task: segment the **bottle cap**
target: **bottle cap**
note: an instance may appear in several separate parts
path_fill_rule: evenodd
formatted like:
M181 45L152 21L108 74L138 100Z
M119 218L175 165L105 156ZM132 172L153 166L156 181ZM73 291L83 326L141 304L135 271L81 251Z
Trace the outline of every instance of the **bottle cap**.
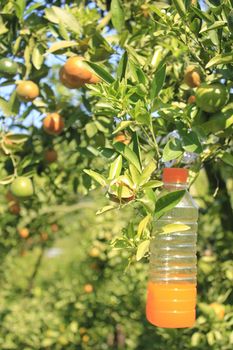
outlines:
M187 182L188 174L188 169L184 168L164 168L163 170L163 174L162 179L164 183L185 183Z

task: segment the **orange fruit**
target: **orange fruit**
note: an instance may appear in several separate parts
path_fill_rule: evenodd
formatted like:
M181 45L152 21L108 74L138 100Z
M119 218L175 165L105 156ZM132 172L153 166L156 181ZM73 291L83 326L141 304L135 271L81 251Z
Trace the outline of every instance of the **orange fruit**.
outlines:
M90 79L89 79L87 83L90 84L96 84L101 82L101 80L97 75L93 74L92 75Z
M84 327L80 327L79 330L80 335L82 335L86 333L87 331L88 330Z
M50 229L51 227L51 231L55 233L56 232L57 232L59 228L57 224L55 223L53 224L51 224Z
M18 85L16 89L16 92L19 98L24 101L32 101L37 97L39 96L39 88L37 84L36 85L33 81L27 80L29 81L21 81Z
M215 302L211 304L210 305L210 306L214 311L218 319L221 320L224 318L225 313L225 309L224 305L220 304L216 302Z
M89 341L90 337L89 336L85 334L82 338L82 340L85 344L86 343Z
M56 150L52 149L49 149L45 151L44 156L44 160L48 163L50 164L51 163L55 162L57 160L58 156Z
M114 138L113 140L115 144L115 142L120 142L126 144L124 145L128 145L131 141L131 137L122 132L119 132Z
M189 87L193 88L198 87L201 83L201 78L200 71L197 66L191 65L189 66L188 66L185 72L184 81Z
M26 228L20 228L22 229L18 229L18 232L21 238L27 238L29 235L29 230Z
M75 57L70 57L66 62L64 66L64 69L65 73L75 77L78 78L84 82L87 82L92 76L92 72L91 72L89 67L83 62L84 58L80 56L73 56Z
M50 113L44 118L43 123L43 127L45 131L49 134L54 135L59 135L63 130L65 126L63 118L57 113Z
M189 103L187 104L194 104L196 100L196 99L195 95L191 95L191 97L190 95L187 102Z
M90 284L86 284L84 287L84 291L87 293L92 293L93 291L93 286Z
M68 74L65 70L62 66L59 72L59 76L61 83L65 86L70 89L74 89L79 88L83 86L84 86L84 84L83 80L82 80L77 77L73 75Z
M98 257L100 254L100 250L98 248L94 247L89 251L89 256L95 258L93 257Z

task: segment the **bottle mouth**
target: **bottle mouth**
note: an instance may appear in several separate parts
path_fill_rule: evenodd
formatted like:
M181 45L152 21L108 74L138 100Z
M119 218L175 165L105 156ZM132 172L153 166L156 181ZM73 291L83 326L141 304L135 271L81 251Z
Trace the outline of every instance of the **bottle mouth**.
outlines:
M188 174L188 169L184 168L164 168L163 171L162 179L165 184L171 184L171 183L176 185L179 184L184 186L187 184Z

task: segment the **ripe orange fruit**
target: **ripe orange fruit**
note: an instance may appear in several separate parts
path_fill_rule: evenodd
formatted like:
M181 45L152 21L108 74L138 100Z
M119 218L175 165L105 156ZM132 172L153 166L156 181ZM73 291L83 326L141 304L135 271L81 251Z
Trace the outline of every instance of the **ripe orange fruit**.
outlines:
M100 254L100 250L98 248L94 247L89 251L89 256L95 258L93 257L98 257Z
M55 233L56 232L57 232L59 228L57 224L55 223L53 224L51 224L50 229L51 227L51 231Z
M87 293L92 293L93 291L93 286L90 284L86 284L84 287L84 291Z
M89 341L90 337L89 336L85 334L82 338L82 340L85 344L86 343Z
M73 75L68 74L62 66L59 72L59 76L61 83L65 86L70 89L74 89L79 88L83 86L84 86L84 84L83 80L80 79Z
M127 134L123 132L119 132L114 138L113 140L114 144L116 142L120 142L126 144L124 145L128 145L131 141L131 139L130 135L127 135Z
M201 84L201 78L200 71L197 66L191 65L189 66L188 66L185 72L184 81L188 86L192 88L197 87Z
M18 85L16 89L16 92L19 98L24 101L32 101L37 97L39 96L39 88L37 84L36 85L33 81L27 80L29 81L21 81Z
M29 230L26 228L20 228L22 229L18 229L18 232L21 238L27 238L29 235Z
M88 330L84 327L80 327L79 330L80 335L82 335L86 333L87 331Z
M90 84L96 84L101 82L101 80L97 75L93 74L92 75L90 79L89 79L87 83Z
M52 149L49 149L45 151L44 156L44 160L48 163L50 164L51 163L55 162L57 160L58 156L56 150Z
M80 56L73 56L75 57L70 57L66 62L64 66L64 69L65 73L66 73L77 78L78 78L84 82L87 82L92 76L92 72L91 72L89 67L83 62L84 58Z
M196 100L196 99L195 95L191 95L191 97L190 95L187 102L189 103L187 104L194 104Z
M148 18L150 14L148 5L146 4L145 4L141 5L141 7L142 13L145 18Z
M210 304L210 306L214 311L218 319L221 320L224 318L225 313L225 309L224 305L214 302L215 303Z
M49 134L54 135L59 135L63 130L65 126L63 118L57 113L50 113L44 118L43 123L43 127L45 131Z

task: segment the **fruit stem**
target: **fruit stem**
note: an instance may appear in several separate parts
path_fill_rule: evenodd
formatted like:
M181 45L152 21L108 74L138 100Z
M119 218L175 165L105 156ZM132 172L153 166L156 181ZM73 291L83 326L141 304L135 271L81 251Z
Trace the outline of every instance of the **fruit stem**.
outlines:
M17 168L17 164L15 159L12 153L10 153L10 157L14 168L14 177L17 177L18 175Z

